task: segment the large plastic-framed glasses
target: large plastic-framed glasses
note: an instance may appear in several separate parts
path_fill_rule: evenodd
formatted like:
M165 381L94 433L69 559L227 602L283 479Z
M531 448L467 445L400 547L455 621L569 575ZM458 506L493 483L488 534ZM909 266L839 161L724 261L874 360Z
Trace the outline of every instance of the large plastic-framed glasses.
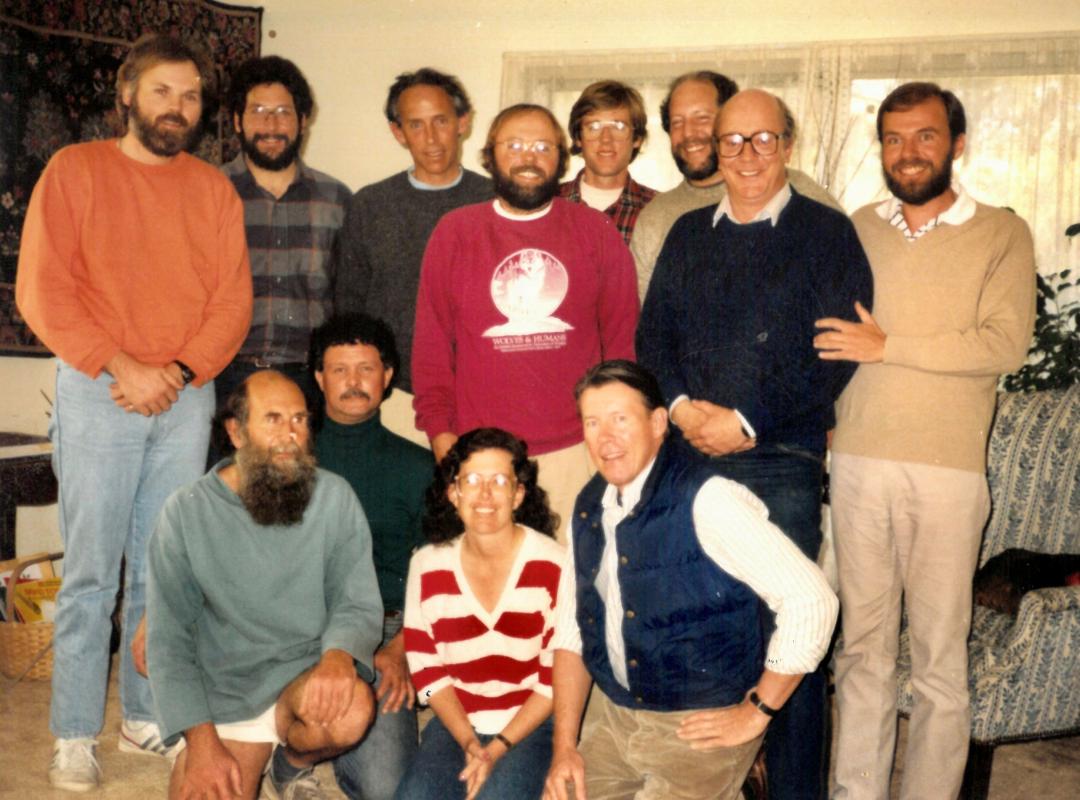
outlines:
M458 475L454 482L460 494L473 494L481 492L485 488L493 494L509 494L514 490L516 483L513 477L501 473L485 476L474 472Z
M605 129L609 131L613 139L618 140L625 140L629 138L631 133L631 126L626 122L622 120L592 120L582 125L581 134L582 138L586 140L595 140L600 139Z
M766 156L774 155L778 150L780 141L788 136L787 134L762 130L754 133L748 137L737 133L724 134L718 138L718 151L721 158L733 158L739 156L748 142L752 145L752 149L759 155Z
M508 139L497 143L513 156L520 156L527 152L531 152L538 156L546 156L556 153L557 147L555 143L545 140L539 140L531 142L526 142L520 139Z
M268 122L272 119L284 122L291 120L296 114L295 110L291 107L287 106L274 106L256 105L245 108L245 115L262 122Z

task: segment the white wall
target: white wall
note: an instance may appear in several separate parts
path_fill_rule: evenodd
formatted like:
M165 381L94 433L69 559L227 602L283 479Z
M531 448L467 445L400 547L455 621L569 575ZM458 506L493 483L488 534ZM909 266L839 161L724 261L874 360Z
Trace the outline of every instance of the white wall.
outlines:
M768 0L762 3L675 2L671 0L547 0L537 3L473 0L263 0L263 53L288 56L303 69L314 89L319 108L305 155L308 162L356 188L408 166L408 156L390 136L381 109L388 86L399 72L430 65L457 75L464 83L477 110L472 135L463 148L465 165L478 168L476 154L499 103L503 51L659 49L850 39L907 38L1080 30L1080 4L1074 0L909 0L894 5L863 0ZM746 11L756 5L763 13Z
M506 51L661 49L848 39L948 36L1080 30L1080 3L1073 0L953 0L908 0L895 6L858 0L767 0L758 4L621 0L546 0L532 4L502 0L263 0L263 53L288 56L302 68L314 88L319 108L304 157L314 166L335 175L354 189L409 166L408 156L390 136L381 109L388 86L399 72L430 65L460 76L477 110L472 137L465 143L464 163L478 169L476 154L499 103L502 55ZM47 425L42 389L51 397L53 366L49 360L0 358L0 430L43 433ZM28 552L55 541L54 509L26 509L19 511L19 552ZM753 5L765 11L748 12Z

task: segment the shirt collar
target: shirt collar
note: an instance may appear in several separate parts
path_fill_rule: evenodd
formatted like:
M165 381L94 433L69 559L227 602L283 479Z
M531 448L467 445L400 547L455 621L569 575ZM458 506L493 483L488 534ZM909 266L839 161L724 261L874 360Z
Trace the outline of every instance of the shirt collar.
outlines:
M543 207L533 212L526 214L513 214L505 210L502 206L498 198L493 201L493 207L496 214L509 220L520 222L535 220L544 217L551 211L554 201L551 201Z
M408 167L407 176L410 184L413 188L424 191L438 191L453 188L460 184L464 175L464 168L459 165L459 174L453 181L447 184L435 185L424 182L415 177L415 166Z
M602 506L605 510L610 508L621 507L624 513L629 513L639 502L644 485L656 462L655 456L647 466L628 484L621 490L621 503L618 488L609 483L602 499Z
M792 193L790 183L786 182L783 186L748 223L741 223L733 217L729 193L724 196L718 205L712 223L714 228L725 215L735 224L748 224L768 220L774 228L777 224L781 213L791 199Z
M945 224L956 225L964 224L972 218L976 211L976 203L959 181L954 180L951 185L951 189L957 194L956 198L952 205L924 226ZM876 206L876 213L883 219L888 221L894 218L896 214L902 210L902 202L894 195Z

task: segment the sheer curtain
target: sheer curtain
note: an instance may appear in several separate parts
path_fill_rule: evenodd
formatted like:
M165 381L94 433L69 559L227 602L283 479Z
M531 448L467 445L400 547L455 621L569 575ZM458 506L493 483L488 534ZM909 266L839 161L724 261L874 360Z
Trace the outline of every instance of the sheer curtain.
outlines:
M506 53L503 59L502 105L525 101L546 105L564 122L580 90L595 79L614 78L635 86L644 96L649 113L649 141L630 169L637 180L664 191L681 180L670 158L668 141L660 126L658 107L672 77L695 69L717 69L744 86L763 87L784 97L800 126L793 163L825 184L849 211L887 195L881 176L875 125L877 105L894 86L909 80L933 80L960 96L968 116L967 150L955 169L967 189L983 203L1011 207L1032 226L1040 270L1047 274L1080 266L1080 243L1067 241L1064 228L1080 219L1080 32L1032 36L932 39L717 48L679 51L616 51L581 53Z

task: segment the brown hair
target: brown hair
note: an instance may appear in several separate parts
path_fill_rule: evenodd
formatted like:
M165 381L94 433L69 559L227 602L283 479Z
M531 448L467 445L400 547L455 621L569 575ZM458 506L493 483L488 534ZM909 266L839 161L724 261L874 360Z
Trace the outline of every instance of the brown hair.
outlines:
M624 108L628 109L633 130L633 139L640 140L633 148L631 162L636 158L646 137L647 115L641 95L633 88L615 80L605 80L592 83L586 87L571 109L568 125L571 142L571 154L578 155L583 151L580 146L583 118L594 111Z
M519 103L506 108L499 112L490 125L485 144L480 153L482 166L491 174L495 174L496 164L494 154L496 137L502 125L513 117L530 112L539 112L548 118L556 132L559 157L556 177L560 178L564 176L568 166L570 155L565 132L551 111L541 105L526 103Z
M134 90L143 73L161 63L176 63L191 62L196 68L200 76L202 108L204 117L216 104L218 79L214 64L204 50L197 46L168 35L150 33L142 36L133 44L125 60L118 69L116 83L116 109L123 127L127 125L129 107L123 103L123 91L129 87Z

